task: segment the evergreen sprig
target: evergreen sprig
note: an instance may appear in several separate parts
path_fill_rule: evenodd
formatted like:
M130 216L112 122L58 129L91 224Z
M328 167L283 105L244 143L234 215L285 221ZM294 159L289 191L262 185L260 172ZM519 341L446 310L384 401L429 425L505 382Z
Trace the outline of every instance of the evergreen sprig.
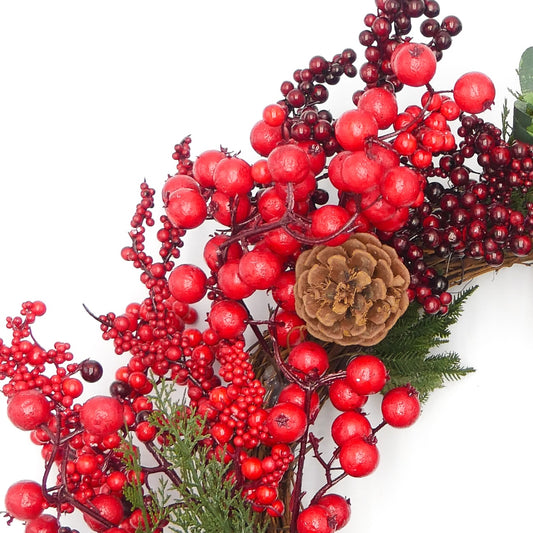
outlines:
M421 307L415 303L411 304L408 309L391 330L385 339L371 349L372 353L382 358L389 371L390 379L385 390L409 383L419 391L421 401L427 400L430 392L443 386L445 381L456 380L472 372L473 368L461 366L460 356L456 352L432 353L434 349L448 342L451 332L450 327L457 322L462 312L464 302L474 291L478 287L472 286L460 292L450 305L447 315L431 315L424 313Z
M254 517L250 506L242 497L228 477L230 465L209 455L211 448L203 446L205 419L180 402L173 398L174 388L173 383L164 381L155 384L151 398L155 409L148 420L158 429L158 434L164 436L164 445L152 448L152 453L164 467L160 469L157 487L142 494L142 487L134 483L127 486L124 494L134 509L141 509L145 518L143 526L139 528L137 533L152 533L160 519L168 521L168 530L177 533L264 533L265 529ZM137 472L142 468L136 454L128 455L129 467Z

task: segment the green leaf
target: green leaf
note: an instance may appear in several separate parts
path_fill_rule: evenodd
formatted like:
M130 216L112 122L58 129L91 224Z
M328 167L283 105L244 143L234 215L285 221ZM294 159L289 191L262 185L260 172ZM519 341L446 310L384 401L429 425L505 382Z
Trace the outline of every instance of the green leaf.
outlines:
M533 135L530 129L533 124L533 117L528 112L528 103L524 101L518 100L514 103L513 122L513 137L516 139L529 144L533 144Z
M529 48L525 50L520 59L518 72L519 76L520 83L522 94L526 93L533 92L533 47L529 47Z
M529 108L531 106L533 106L533 92L527 92L523 94L522 93L521 100L527 103L528 104L527 109L528 114L531 114Z

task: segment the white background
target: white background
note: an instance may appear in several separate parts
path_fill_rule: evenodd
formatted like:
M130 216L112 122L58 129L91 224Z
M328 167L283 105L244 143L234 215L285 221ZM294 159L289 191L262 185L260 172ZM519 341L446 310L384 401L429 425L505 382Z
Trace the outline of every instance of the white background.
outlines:
M247 135L266 105L280 98L279 85L317 53L329 58L349 46L359 51L358 68L363 61L357 38L365 13L374 11L372 0L326 2L313 0L257 2L103 1L2 2L0 9L0 198L0 316L15 315L22 300L43 299L49 311L33 328L40 343L48 348L57 340L70 342L77 360L94 356L106 365L105 383L111 382L114 368L124 363L100 337L98 325L83 311L82 302L98 313L121 310L144 295L135 270L120 259L120 248L128 244L127 231L143 178L158 190L174 166L171 156L174 143L192 133L194 154L222 145L254 161ZM533 316L533 271L525 266L481 278L450 344L478 372L433 394L416 426L405 430L383 430L380 436L381 464L372 477L344 482L337 490L351 498L353 513L348 531L383 533L531 531L530 505L533 462L531 451L530 382L533 368L530 333ZM497 104L487 117L500 125L499 111L508 88L519 88L515 72L521 52L531 44L531 9L525 0L472 2L441 0L442 15L459 14L464 28L440 64L433 84L439 89L451 88L458 75L475 69L491 75L498 90ZM11 483L23 478L40 479L42 466L38 448L31 444L28 435L9 426L1 398L0 495ZM351 106L350 93L362 85L358 77L331 89L330 109L336 114ZM202 241L189 235L187 257L200 259ZM401 97L415 103L421 95L416 91ZM10 340L2 322L0 337ZM12 533L24 531L19 523L11 528ZM320 482L308 478L309 488ZM0 532L8 529L0 520Z

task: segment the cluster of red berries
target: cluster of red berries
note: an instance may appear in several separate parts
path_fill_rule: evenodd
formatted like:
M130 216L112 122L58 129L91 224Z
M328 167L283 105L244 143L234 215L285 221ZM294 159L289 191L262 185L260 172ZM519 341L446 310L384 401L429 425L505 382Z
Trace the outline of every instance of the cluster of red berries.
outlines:
M135 454L147 447L152 457L159 457L166 438L149 420L154 408L149 394L163 377L185 387L191 409L205 418L203 445L212 459L228 462L236 488L255 510L276 517L286 512L279 490L286 471L295 464L290 533L331 533L345 526L351 513L348 500L329 491L346 476L363 477L375 470L379 459L376 434L382 426L408 427L420 416L418 394L409 384L386 391L381 402L382 423L373 428L362 409L369 395L383 392L389 374L380 359L370 354L357 355L344 370L332 373L326 348L310 337L295 310L295 264L302 251L316 245L339 246L355 232L371 232L394 247L411 273L410 300L419 302L428 313L445 313L451 300L446 274L434 259L481 259L491 266L501 266L507 254L529 255L533 230L533 204L515 205L533 186L533 149L521 143L506 144L499 129L476 116L493 104L494 87L488 76L475 72L461 76L450 91L437 91L430 85L443 52L462 28L453 15L438 22L439 6L434 0L376 0L377 14L368 14L359 40L367 49L360 75L367 86L353 94L353 107L335 118L322 106L330 96L326 86L356 75L355 52L348 48L329 61L318 55L281 86L282 100L266 106L249 139L260 158L252 164L224 149L205 151L192 161L189 136L173 148L177 171L162 187L163 213L156 236L159 256L156 261L146 250L146 230L154 225L155 191L143 182L140 201L131 220L130 242L121 255L137 269L148 296L141 302L130 303L121 314L92 315L100 324L103 338L112 342L117 355L128 354L128 361L117 370L108 396L96 396L78 404L85 382L92 383L102 376L102 367L92 359L76 364L66 342L44 350L32 337L31 324L46 311L42 302L25 302L20 317L7 319L14 338L10 346L0 341L0 379L8 379L2 390L8 398L8 418L40 445L46 468L43 484L24 480L10 487L5 506L10 516L27 522L26 533L74 533L44 509L55 508L58 515L80 509L89 528L100 533L134 533L143 523L143 512L129 508L122 494L125 485L134 482L148 489L149 468L134 472L124 461L127 434L136 438ZM188 231L201 226L207 220L215 220L222 228L206 242L202 252L207 269L193 264L176 264ZM312 428L325 395L339 412L330 429L336 448L329 460L324 459ZM310 446L323 469L325 482L303 510L302 477L305 456ZM254 335L266 358L274 362L275 394L263 383L244 335ZM268 315L256 321L249 310L248 300L254 293L272 297ZM422 88L418 102L399 111L395 93L405 86ZM211 302L204 331L192 327L198 317L191 305L205 298ZM430 41L422 44L407 38L413 18L424 16L419 32ZM465 160L475 157L481 169L475 181ZM157 473L175 477L162 460ZM149 524L152 531L161 533L167 522ZM47 484L53 468L58 469L56 483Z

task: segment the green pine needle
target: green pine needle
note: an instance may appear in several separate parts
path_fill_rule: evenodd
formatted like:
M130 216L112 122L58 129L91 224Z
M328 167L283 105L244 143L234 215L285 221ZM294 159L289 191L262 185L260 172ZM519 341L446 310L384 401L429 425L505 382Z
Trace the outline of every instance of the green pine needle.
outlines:
M406 312L388 334L386 338L370 350L374 354L379 356L387 366L390 376L385 392L391 388L409 383L418 390L421 400L425 401L434 389L442 387L445 381L457 380L472 372L472 368L462 366L459 356L454 352L447 352L436 354L431 353L434 349L447 342L451 333L450 327L455 324L461 315L464 303L477 287L473 286L460 292L450 305L447 315L427 315L418 304L411 304Z
M170 478L159 472L156 488L143 493L141 484L130 483L124 490L125 496L134 509L142 509L145 524L156 524L163 519L168 520L168 529L177 533L264 533L265 526L260 526L254 517L250 506L235 489L233 482L227 478L232 466L209 456L210 448L203 446L205 420L173 397L173 383L162 382L155 384L151 399L155 408L149 420L165 438L165 445L155 449L161 463L166 470L173 473ZM127 466L138 473L142 468L136 453L126 453L125 459ZM144 525L136 533L152 533L156 526Z

